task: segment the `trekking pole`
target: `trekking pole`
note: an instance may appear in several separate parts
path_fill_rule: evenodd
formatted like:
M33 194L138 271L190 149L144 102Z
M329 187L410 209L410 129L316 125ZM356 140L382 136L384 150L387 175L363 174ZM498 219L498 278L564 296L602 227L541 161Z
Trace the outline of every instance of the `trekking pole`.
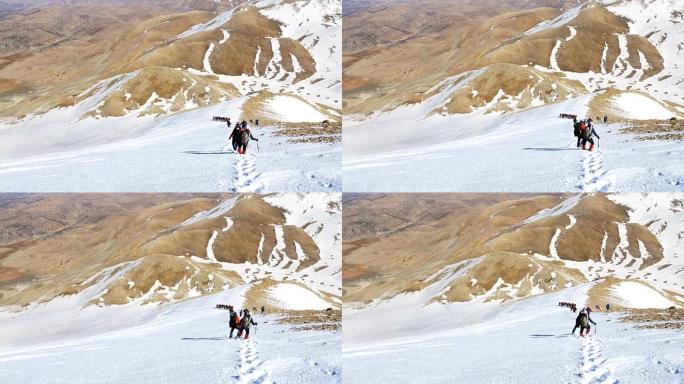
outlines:
M260 153L259 141L257 141L257 145L258 153Z

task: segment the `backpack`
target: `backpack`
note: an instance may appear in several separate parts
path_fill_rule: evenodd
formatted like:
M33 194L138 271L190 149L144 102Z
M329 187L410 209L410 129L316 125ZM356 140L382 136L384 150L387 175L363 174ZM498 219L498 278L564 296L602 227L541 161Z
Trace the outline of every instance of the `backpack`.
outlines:
M580 124L581 123L577 122L575 123L574 124L574 136L579 137L580 135Z
M242 132L241 137L241 142L243 145L247 145L250 139L250 131L246 129Z
M588 315L586 313L582 313L581 315L580 313L580 325L583 327L588 327L589 325L588 319Z
M586 123L584 121L580 121L579 126L579 130L582 134L585 131L586 127Z
M584 138L587 139L591 138L593 132L593 128L592 125L588 124L587 124L585 129L583 133Z
M240 323L240 318L236 312L233 317L233 321L235 326L238 326Z
M247 315L245 316L243 316L241 326L244 328L249 328L250 324L251 316Z

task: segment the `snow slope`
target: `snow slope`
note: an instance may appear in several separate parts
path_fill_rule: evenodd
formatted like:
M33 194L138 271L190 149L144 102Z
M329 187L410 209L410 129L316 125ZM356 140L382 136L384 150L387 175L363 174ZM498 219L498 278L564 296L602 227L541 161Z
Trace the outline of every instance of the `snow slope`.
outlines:
M621 110L621 114L627 118L639 120L658 119L664 120L672 117L672 113L666 108L654 100L638 93L630 92L626 92L614 97L611 101L620 112Z
M211 122L211 116L239 116L244 99L236 99L213 106L154 119L115 118L89 121L77 129L107 130L111 128L130 137L126 139L118 138L81 147L70 147L64 150L59 149L60 142L47 137L48 153L23 151L18 144L10 153L0 154L0 190L44 192L61 191L120 192L201 191L268 192L311 191L332 192L341 190L340 170L341 150L339 144L315 143L289 143L287 137L274 136L272 127L254 128L253 133L260 143L251 142L246 156L239 156L233 152L228 139L230 132L222 122ZM5 130L18 130L26 127L5 128ZM139 130L144 132L132 134L127 132ZM42 121L51 117L39 118L38 125ZM73 134L80 138L80 131Z
M352 192L412 192L433 191L466 192L583 192L604 191L617 192L684 191L684 150L678 141L635 141L632 135L618 133L621 124L596 124L596 130L601 138L599 149L591 153L577 150L571 120L557 118L560 113L574 113L584 117L591 95L506 115L484 115L477 113L455 117L435 116L423 117L424 109L431 110L430 106L403 107L391 113L377 115L365 120L345 122L343 167L345 190ZM409 129L420 125L420 130Z
M270 99L267 103L265 110L267 114L276 117L278 121L293 122L320 122L329 118L310 105L292 96L281 95L277 95Z
M620 283L611 289L611 293L616 295L622 306L630 308L668 308L675 304L667 299L657 291L647 286L636 282L629 281Z
M684 73L683 68L684 26L682 2L675 0L580 1L553 19L544 21L508 41L513 42L530 35L549 33L561 28L564 33L553 40L548 64L518 67L548 76L560 76L549 90L526 89L517 95L493 88L494 99L468 113L446 114L451 99L486 71L488 67L465 72L443 80L421 94L430 96L420 102L386 106L367 116L358 115L346 116L344 141L345 155L343 162L345 189L352 192L410 192L433 191L466 192L606 191L619 192L684 191L681 141L636 141L632 135L618 134L621 124L597 125L597 130L602 139L600 150L590 154L576 151L571 122L556 118L561 112L586 117L592 97L609 88L625 92L609 101L607 108L617 116L635 119L668 119L682 112ZM578 19L579 14L601 3L608 11L625 18L631 31L616 35L617 46L610 50L605 46L600 72L591 71L579 73L561 69L570 66L558 60L569 45L593 32L584 28L586 21ZM645 78L648 70L655 67L640 50L630 44L631 35L640 35L650 42L663 59L663 71ZM591 94L567 100L555 96L544 101L536 92L554 93L569 80L574 80ZM517 106L532 91L537 96L522 111ZM512 111L503 115L496 107L500 102ZM613 68L608 68L611 55L618 56ZM634 54L639 58L639 69L634 68ZM479 94L473 89L473 99Z
M287 283L281 283L269 289L267 294L274 300L279 303L281 307L292 310L323 310L329 307L329 304L311 291L295 284Z
M110 383L153 382L176 383L200 382L249 383L340 383L340 332L324 331L293 332L288 325L275 324L276 315L255 316L258 326L252 330L250 341L227 339L227 312L213 308L218 303L240 306L244 299L245 288L239 288L213 295L160 307L147 306L134 308L143 316L129 318L121 307L92 308L89 314L72 310L65 313L52 313L52 322L65 324L59 334L50 334L49 327L42 327L36 321L35 310L16 313L0 312L0 328L12 331L0 333L0 382L25 383L56 383L67 382ZM107 326L96 329L78 327L86 317L89 324L104 322Z
M249 0L242 5L256 7L260 13L280 23L282 37L296 40L311 54L316 64L316 72L309 78L295 82L300 66L292 55L294 72L285 70L279 62L278 38L272 38L274 53L266 73L253 73L236 76L213 74L211 58L214 50L232 37L222 26L244 8L239 7L220 13L205 23L195 25L164 43L172 43L207 31L222 30L221 38L210 42L202 57L202 68L169 68L195 85L198 79L208 80L205 93L216 92L215 82L234 85L240 95L234 98L226 92L221 93L220 103L202 109L193 99L186 102L183 111L168 116L178 94L171 99L163 99L154 92L145 105L120 117L95 118L85 113L92 112L98 117L106 98L121 91L123 86L143 70L115 76L95 83L80 95L86 98L75 105L20 119L0 119L0 191L50 192L54 191L127 192L237 191L250 192L322 191L327 192L341 191L341 149L339 143L289 143L288 138L274 135L274 127L261 127L253 131L260 143L251 142L250 155L237 157L233 154L228 142L229 132L223 124L210 121L213 116L229 116L235 122L242 118L243 105L262 92L278 93L264 113L286 122L315 122L338 117L341 104L341 5L339 0L313 0L292 3L279 0ZM162 112L157 115L138 116L154 107Z
M561 300L583 303L591 283L585 285L510 303L476 303L420 308L407 307L396 303L387 303L370 308L345 310L343 344L343 368L346 383L374 383L401 382L409 371L414 383L451 383L456 382L479 383L680 383L684 378L684 356L679 352L684 345L684 335L676 330L636 330L632 324L619 323L615 314L594 313L591 318L598 323L589 338L570 337L576 316L568 308L556 306ZM384 316L389 307L401 314L393 317ZM382 375L377 374L378 365L382 365ZM428 316L420 317L423 310L429 312Z

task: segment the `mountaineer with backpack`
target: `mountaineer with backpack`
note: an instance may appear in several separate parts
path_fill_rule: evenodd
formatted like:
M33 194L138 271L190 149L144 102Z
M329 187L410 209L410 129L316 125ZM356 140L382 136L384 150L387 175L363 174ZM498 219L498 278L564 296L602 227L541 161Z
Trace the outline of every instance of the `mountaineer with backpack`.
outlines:
M589 151L592 151L594 147L594 141L592 137L593 136L600 140L600 138L595 129L593 123L593 121L590 117L586 123L585 128L582 133L582 150L586 150L586 143L589 142L590 144Z
M250 139L254 140L258 142L258 139L253 136L247 125L246 121L243 121L241 125L240 138L240 142L238 146L238 154L245 154L247 149L248 144Z
M256 326L257 324L253 319L248 309L245 309L243 313L243 317L240 321L240 328L237 335L238 339L242 334L244 330L245 333L244 339L249 339L250 325L254 325Z
M238 336L239 338L240 328L239 326L240 322L240 317L239 317L237 312L235 312L232 305L228 306L229 312L229 325L230 331L229 338L232 338L233 332L236 328L238 331Z
M574 136L577 137L577 148L579 149L581 145L581 131L584 127L581 125L585 123L578 121L576 117L573 118Z
M573 329L571 334L573 335L577 328L580 328L580 337L588 336L591 330L591 327L589 323L596 325L596 324L590 317L590 308L583 308L580 312L576 319L575 325ZM583 332L586 330L586 333Z
M240 141L240 124L236 123L229 137L229 141L230 139L234 151L237 151ZM230 123L228 120L228 127L230 127Z

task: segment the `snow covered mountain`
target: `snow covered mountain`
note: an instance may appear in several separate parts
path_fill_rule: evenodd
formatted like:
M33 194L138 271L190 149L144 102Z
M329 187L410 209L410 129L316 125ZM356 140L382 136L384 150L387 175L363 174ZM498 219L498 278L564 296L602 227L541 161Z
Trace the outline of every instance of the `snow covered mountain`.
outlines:
M313 194L232 195L220 194L101 194L66 195L7 194L0 196L0 307L0 381L21 383L86 381L92 383L120 383L162 381L170 383L186 383L192 381L238 383L340 383L341 357L341 275L341 195ZM218 304L252 309L254 322L249 339L229 338L228 312ZM59 364L60 370L38 369Z
M684 305L684 281L680 275L682 267L682 196L677 194L621 195L592 194L588 195L494 196L472 195L446 197L413 195L375 198L362 196L347 204L344 252L345 268L344 287L346 300L356 304L411 300L419 305L477 302L508 302L560 290L590 282L595 282L589 299L613 303L617 307L630 307L631 300L622 292L632 289L642 290L657 297L653 305L663 307Z
M287 3L275 1L244 1L224 2L230 8L222 12L194 11L161 15L141 21L133 20L134 25L121 25L108 36L94 36L88 57L74 55L57 62L43 63L48 55L72 53L73 46L57 42L50 52L38 52L25 57L19 49L13 61L6 63L3 69L3 82L24 84L6 95L4 116L22 117L44 114L54 109L88 104L77 118L168 113L191 109L268 90L293 95L332 119L340 105L339 95L340 69L338 57L339 2L307 0ZM68 72L54 79L50 73L40 73L36 69L49 67L51 71L74 69L86 72L75 75ZM49 13L52 9L48 7L36 12ZM83 13L87 11L75 6L75 12Z
M264 0L205 2L174 2L173 6L151 2L129 4L125 1L112 0L98 4L75 2L67 5L35 4L0 21L19 30L7 38L8 46L0 68L0 167L15 180L27 169L38 173L39 185L4 186L9 190L54 191L82 190L252 192L263 191L340 191L340 177L329 171L339 160L341 108L341 2L328 0L277 1ZM230 117L234 121L261 121L257 135L268 138L261 143L267 153L278 153L280 161L263 161L265 168L281 174L291 173L300 166L284 150L285 146L298 157L316 157L300 175L286 181L267 177L264 171L252 172L253 179L262 176L260 182L248 184L219 179L228 173L246 173L237 162L224 159L216 164L204 162L205 168L184 160L189 152L219 155L231 153L224 148L229 133L222 122L211 122L214 116ZM71 165L83 170L83 162L98 168L99 181L112 186L103 188L92 184L78 186L45 177L56 168L66 177L75 172ZM126 169L139 161L148 175L166 172L163 185L149 178L130 185L117 169ZM153 161L163 157L163 163L204 177L203 188ZM141 162L135 151L150 154ZM105 168L121 160L114 170Z
M675 383L682 380L681 325L684 303L682 272L683 207L681 194L571 195L473 194L345 195L343 356L345 381L378 383L402 380L408 371L421 383L525 383L529 382L614 383L618 382ZM588 337L571 336L577 315L559 302L591 307L594 324ZM371 375L380 363L383 367L383 375Z
M32 308L68 299L75 309L97 306L143 305L176 302L236 287L249 287L246 302L282 309L321 309L340 306L340 257L338 248L341 228L339 196L323 194L297 195L260 196L256 195L216 196L153 196L146 200L132 195L84 196L80 202L67 195L27 196L7 202L4 212L3 238L1 303L3 307Z
M569 9L536 8L496 15L465 32L444 62L443 72L428 74L429 79L423 89L417 80L404 88L384 89L365 87L370 98L381 102L384 94L389 101L376 108L378 104L365 102L349 109L354 113L371 113L380 110L393 110L400 106L416 104L432 99L432 108L427 112L438 114L468 114L476 111L489 112L510 112L572 98L584 94L601 90L639 91L657 99L660 109L668 117L681 116L684 94L679 86L683 78L680 56L683 42L680 4L672 0L643 1L639 0L611 1L584 1ZM372 60L373 56L352 64L346 71L361 73ZM352 82L349 94L344 96L352 106L356 96ZM433 37L438 44L443 39L454 38L448 32ZM437 82L433 79L442 76L444 80ZM619 115L615 110L612 117Z
M601 190L609 192L656 191L681 191L681 173L664 165L677 158L668 156L682 138L682 126L669 119L684 119L684 76L682 56L684 37L681 2L670 0L638 0L604 1L592 0L559 4L525 4L515 9L489 4L473 9L471 3L463 11L453 3L443 2L433 18L425 14L423 22L437 24L449 12L464 18L462 22L436 29L427 27L391 43L364 44L354 39L345 48L345 111L348 121L345 133L345 169L350 189L356 191L423 191L419 184L403 178L373 182L381 172L398 174L406 159L413 159L434 174L441 169L452 169L452 179L466 178L464 183L439 187L444 181L422 180L447 191L499 191L534 192L525 185L535 185L536 190L565 192ZM604 151L604 161L610 158L612 175L597 190L583 184L553 183L554 175L566 175L567 169L557 166L568 161L564 153L552 153L572 140L572 127L557 118L561 113L574 114L582 118L591 117L598 121L607 116L609 126L598 126L598 132L609 131L604 142L610 141L612 152ZM519 184L519 174L512 169L502 170L499 174L471 180L458 171L461 167L475 173L486 170L473 159L493 159L498 157L511 160L497 166L513 163L526 169L537 168L546 172L540 179L542 183ZM398 23L384 12L353 13L350 19L377 18L379 22ZM393 75L375 72L377 64L391 59L397 62ZM520 152L520 142L526 148L549 149L543 154ZM637 146L641 156L655 155L653 159L642 159L627 153ZM378 44L389 44L385 50L376 50ZM661 180L652 173L666 175L666 180ZM632 170L631 179L625 176L627 169ZM460 168L450 165L451 158ZM554 158L545 162L541 156Z

